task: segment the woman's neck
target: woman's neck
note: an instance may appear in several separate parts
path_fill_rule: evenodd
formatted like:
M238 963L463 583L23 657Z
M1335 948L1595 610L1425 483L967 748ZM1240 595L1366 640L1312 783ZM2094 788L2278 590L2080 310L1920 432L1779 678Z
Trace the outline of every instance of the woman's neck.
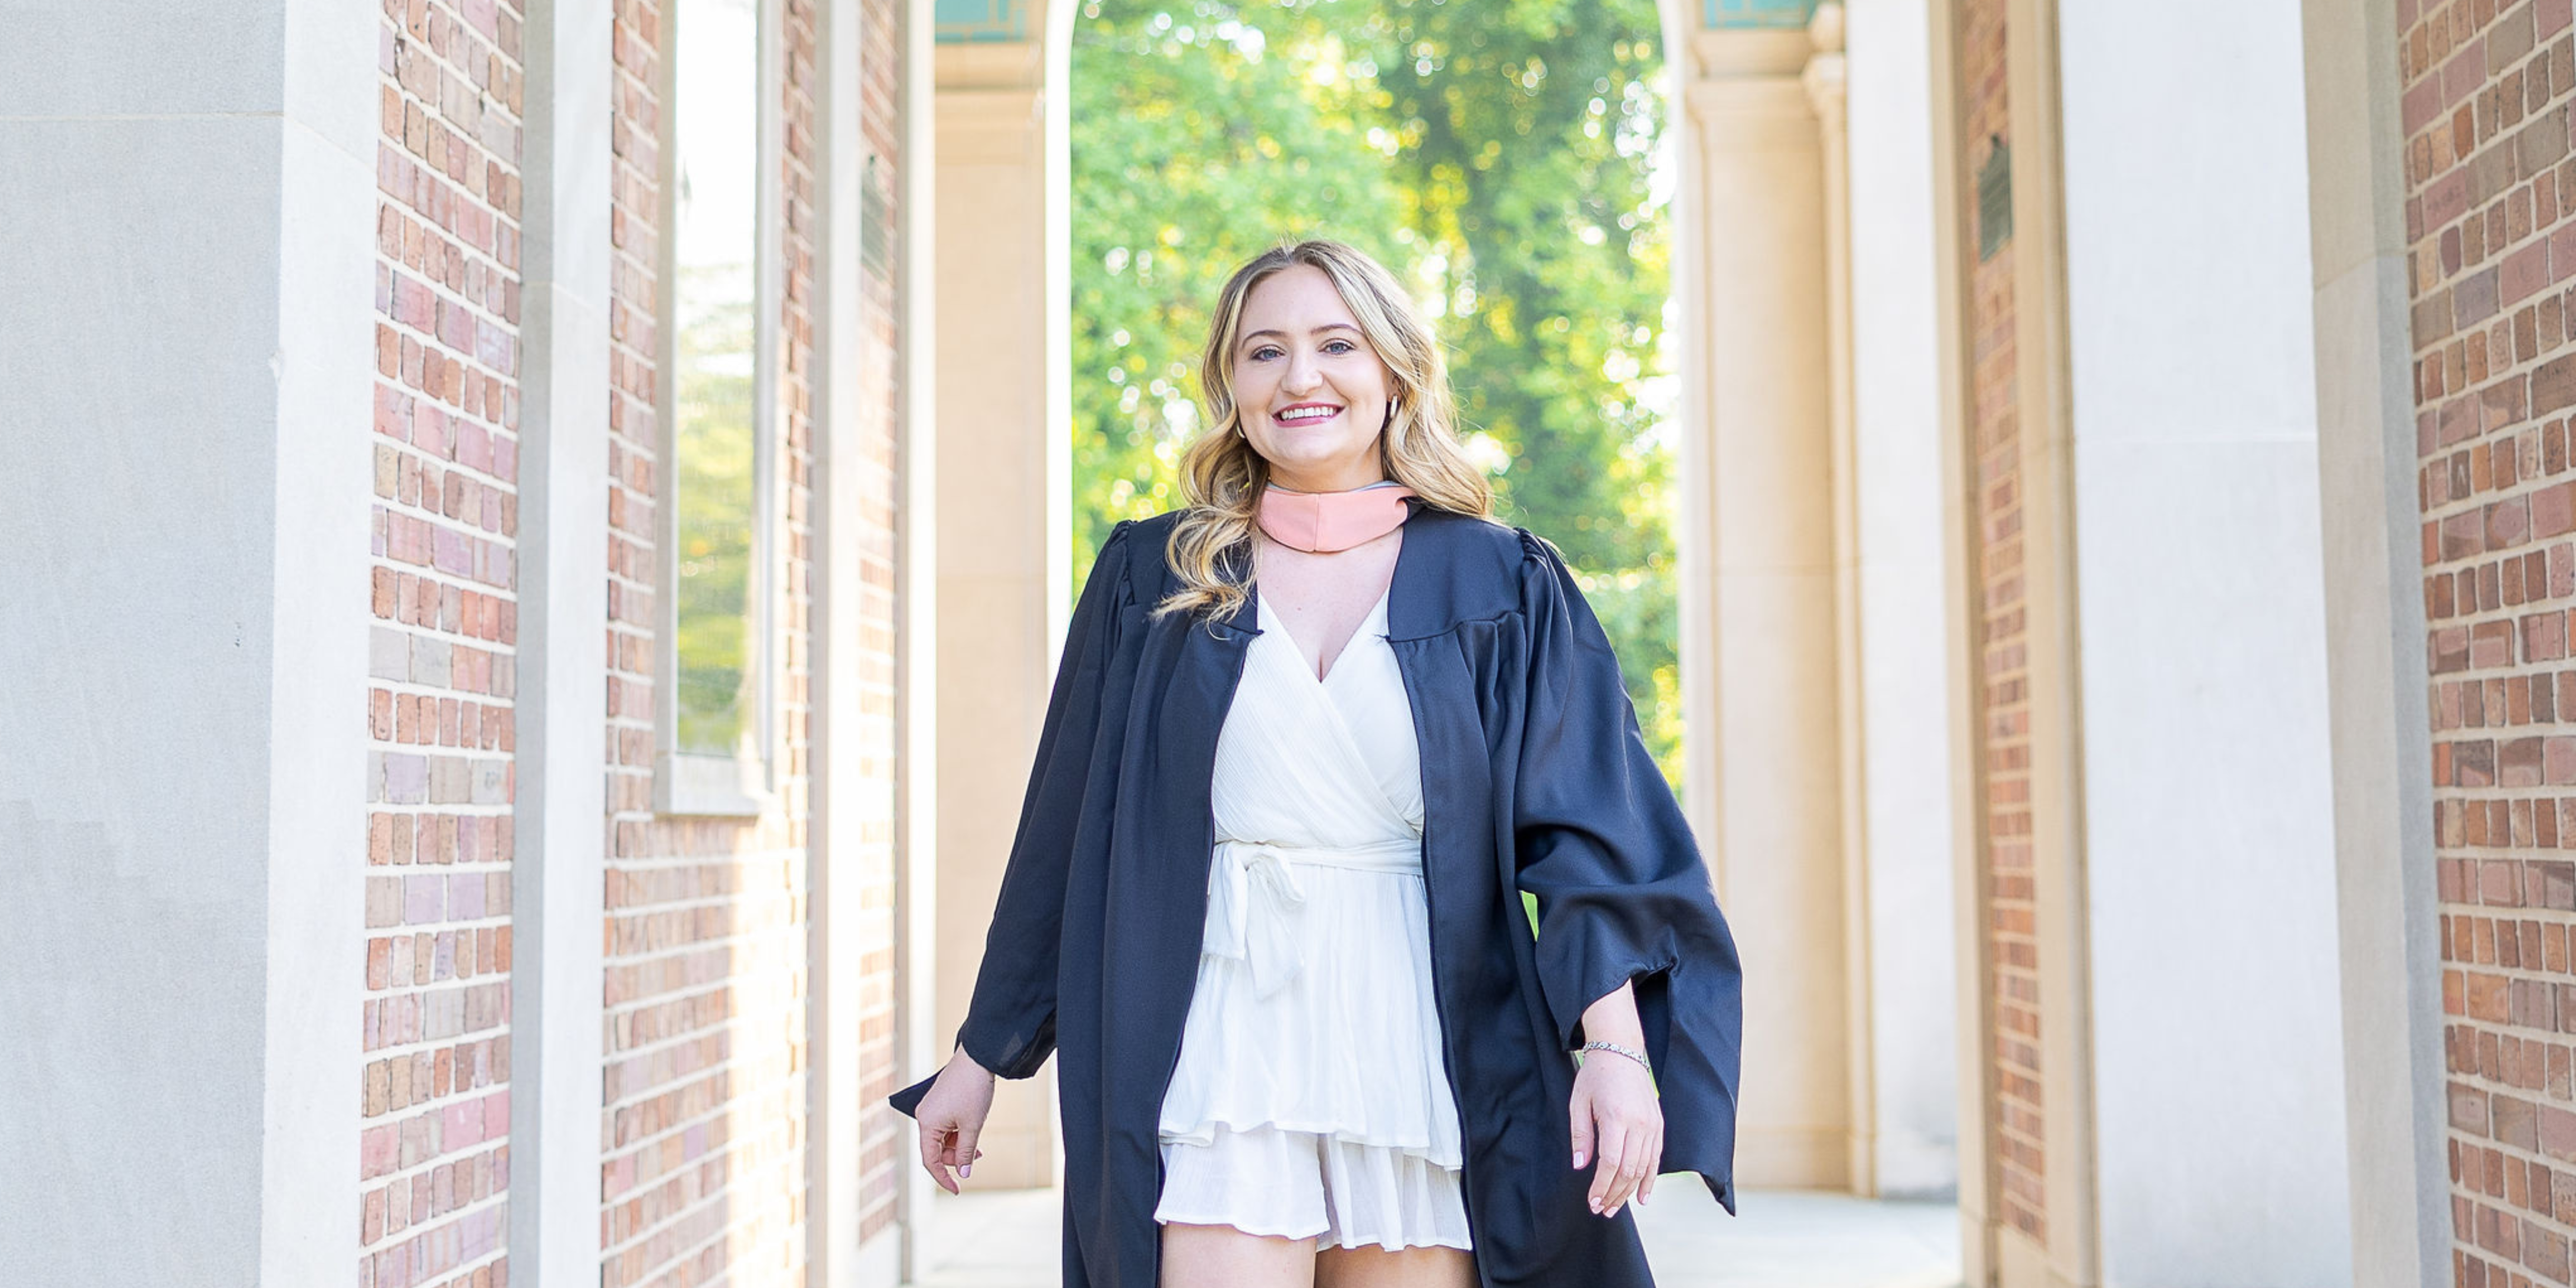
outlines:
M1299 493L1329 493L1350 491L1388 481L1383 471L1373 461L1339 470L1305 472L1289 471L1274 466L1269 472L1267 481L1269 485Z

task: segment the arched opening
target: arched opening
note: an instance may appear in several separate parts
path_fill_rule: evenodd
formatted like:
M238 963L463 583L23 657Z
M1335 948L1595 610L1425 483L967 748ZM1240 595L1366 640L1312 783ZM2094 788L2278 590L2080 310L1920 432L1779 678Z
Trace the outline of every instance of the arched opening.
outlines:
M1098 4L970 5L991 23L944 28L938 58L940 405L941 509L941 727L975 734L941 739L939 1031L962 1009L1018 791L994 766L1016 728L1033 737L1063 607L1111 520L1170 508L1172 459L1196 425L1195 353L1222 273L1285 233L1322 232L1368 245L1436 299L1462 387L1489 367L1588 368L1576 433L1506 381L1467 417L1499 459L1514 518L1569 547L1588 529L1604 538L1587 596L1628 616L1630 691L1682 788L1731 916L1769 968L1748 985L1748 1023L1763 1027L1738 1157L1745 1184L1852 1195L1941 1193L1950 1182L1950 925L1947 828L1918 810L1946 800L1946 728L1938 658L1902 600L1940 584L1928 326L1848 306L1854 249L1878 235L1834 177L1845 173L1839 6L1680 0L1588 6L1625 22L1580 50L1617 70L1579 78L1580 56L1505 79L1500 52L1475 65L1513 107L1584 79L1550 117L1584 144L1557 150L1591 165L1632 165L1634 205L1546 192L1512 213L1554 212L1554 223L1480 257L1460 226L1477 209L1462 175L1425 203L1410 131L1434 128L1384 84L1435 80L1447 67L1394 66L1405 17L1471 5L1337 3L1260 9L1100 0ZM1490 282L1561 242L1570 258L1653 241L1661 282L1621 281L1626 309L1520 308ZM1014 1084L987 1137L1023 1158L989 1171L1035 1186L1052 1180L1051 1087ZM1920 387L1881 392L1850 368L1855 333L1923 346ZM1880 88L1874 141L1903 133L1890 119L1923 96L1919 78ZM1809 1254L1837 1242L1826 1223L1766 1222ZM1921 63L1921 18L1878 59ZM1042 1193L986 1229L1051 1220ZM1491 18L1446 29L1495 50ZM1916 458L1877 453L1890 435L1923 437ZM1630 560L1642 511L1661 553ZM1892 481L1920 494L1894 509L1871 487ZM1896 219L1922 233L1929 186ZM1586 477L1537 478L1549 452ZM1446 139L1455 166L1485 155Z

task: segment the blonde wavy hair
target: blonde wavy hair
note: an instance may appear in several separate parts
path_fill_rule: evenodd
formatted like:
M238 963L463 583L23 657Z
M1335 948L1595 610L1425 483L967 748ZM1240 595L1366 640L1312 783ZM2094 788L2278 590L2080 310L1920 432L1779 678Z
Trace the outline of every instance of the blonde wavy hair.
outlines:
M1248 598L1256 509L1271 470L1244 433L1230 377L1245 302L1254 287L1272 275L1300 264L1323 270L1392 378L1394 408L1377 442L1384 476L1408 487L1432 508L1491 520L1494 498L1488 478L1469 460L1457 438L1454 400L1438 339L1388 270L1365 253L1339 241L1316 239L1283 244L1238 267L1221 290L1201 364L1201 383L1210 427L1184 450L1180 471L1186 508L1167 541L1166 557L1182 585L1153 609L1154 616L1186 611L1212 619L1232 614Z

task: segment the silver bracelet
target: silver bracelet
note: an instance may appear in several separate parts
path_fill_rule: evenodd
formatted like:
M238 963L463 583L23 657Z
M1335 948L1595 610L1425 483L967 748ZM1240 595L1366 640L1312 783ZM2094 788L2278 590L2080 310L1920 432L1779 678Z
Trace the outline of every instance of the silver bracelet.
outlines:
M1605 1050L1628 1058L1638 1063L1651 1074L1652 1070L1651 1062L1643 1052L1613 1043L1601 1041L1590 1041L1577 1048L1581 1051Z

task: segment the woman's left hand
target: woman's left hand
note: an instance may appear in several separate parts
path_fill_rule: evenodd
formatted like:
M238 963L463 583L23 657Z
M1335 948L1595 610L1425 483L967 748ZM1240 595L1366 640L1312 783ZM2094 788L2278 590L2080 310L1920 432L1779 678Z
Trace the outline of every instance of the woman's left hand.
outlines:
M1663 1147L1663 1118L1654 1082L1643 1064L1613 1051L1587 1051L1574 1080L1570 1104L1574 1169L1593 1164L1596 1172L1587 1197L1592 1212L1612 1216L1631 1198L1650 1198ZM1644 1046L1630 985L1625 984L1587 1009L1584 1022L1587 1033L1637 1049Z

